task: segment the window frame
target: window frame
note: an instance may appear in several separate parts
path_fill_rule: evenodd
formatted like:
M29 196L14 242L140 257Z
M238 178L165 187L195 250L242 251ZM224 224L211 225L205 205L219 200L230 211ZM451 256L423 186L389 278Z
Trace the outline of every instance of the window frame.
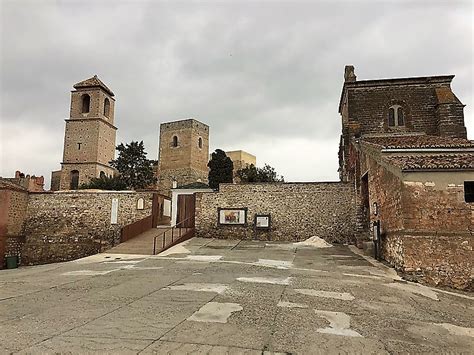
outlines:
M406 111L402 105L398 104L394 104L389 107L388 112L388 119L387 123L389 128L406 127L406 120L405 111Z

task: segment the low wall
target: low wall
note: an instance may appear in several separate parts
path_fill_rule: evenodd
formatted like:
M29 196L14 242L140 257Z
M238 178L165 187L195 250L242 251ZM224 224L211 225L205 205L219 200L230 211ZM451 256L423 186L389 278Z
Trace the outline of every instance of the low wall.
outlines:
M355 201L353 187L351 183L332 182L328 183L266 183L244 184L220 184L220 192L196 193L196 236L202 237L251 239L255 237L262 240L300 241L313 236L318 236L330 242L337 242L342 243L353 242L355 227ZM218 208L247 208L247 226L218 226ZM254 214L271 214L271 230L254 232Z
M51 193L29 193L27 214L24 228L25 242L22 247L21 264L25 265L40 264L72 260L97 253L119 243L121 227L151 215L153 194L149 192L133 192L125 191L121 192L109 191L63 191ZM111 224L112 199L118 199L117 223ZM137 209L137 202L140 197L144 199L144 209Z
M464 235L395 235L385 236L382 240L382 249L386 260L393 266L407 279L415 281L422 281L431 285L438 286L446 286L459 289L470 290L474 290L474 281L471 273L474 268L473 247L474 249L474 236L468 234Z

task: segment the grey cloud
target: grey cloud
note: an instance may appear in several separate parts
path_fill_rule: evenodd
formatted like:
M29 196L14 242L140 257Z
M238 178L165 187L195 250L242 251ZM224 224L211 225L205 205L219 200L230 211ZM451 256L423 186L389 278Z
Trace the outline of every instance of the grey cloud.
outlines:
M1 1L1 139L2 157L0 175L9 177L17 168L49 178L50 171L57 168L61 159L64 122L69 113L69 93L74 83L96 74L116 92L116 121L118 128L118 141L144 140L151 159L157 157L159 123L194 116L211 126L211 148L243 149L257 155L260 163L270 163L289 180L337 180L337 146L341 127L337 110L344 64L354 64L359 79L446 74L457 74L452 87L466 106L465 117L470 137L474 131L472 104L472 27L469 2L428 2L332 1L285 3L261 2L216 2L212 3L140 1L7 1ZM20 134L22 127L29 127L40 134Z

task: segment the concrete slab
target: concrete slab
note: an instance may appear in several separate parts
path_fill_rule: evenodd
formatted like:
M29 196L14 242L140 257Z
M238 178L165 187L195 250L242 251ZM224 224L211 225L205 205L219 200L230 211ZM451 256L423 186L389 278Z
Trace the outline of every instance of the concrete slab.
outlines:
M360 353L366 354L440 352L469 353L473 343L474 296L453 291L439 290L401 281L395 273L384 266L363 257L346 246L337 245L330 248L295 247L293 243L202 239L192 239L177 248L179 252L161 256L104 253L72 262L0 271L0 352L47 353L61 352L80 353L223 353L301 353L305 354Z

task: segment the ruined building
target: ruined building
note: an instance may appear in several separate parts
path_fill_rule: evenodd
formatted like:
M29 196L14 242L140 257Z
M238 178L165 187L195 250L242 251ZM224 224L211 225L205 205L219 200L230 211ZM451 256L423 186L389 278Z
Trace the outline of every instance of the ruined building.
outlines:
M377 234L381 244L381 257L408 277L421 278L430 283L447 285L460 288L473 288L471 272L473 266L474 222L474 142L467 140L463 111L464 106L452 91L450 85L454 75L357 81L353 66L347 66L339 107L342 123L339 157L341 181L353 182L357 199L359 219L357 240L359 244Z
M64 141L63 160L61 164L61 170L52 172L51 183L51 190L73 190L78 188L81 184L86 183L92 178L103 176L113 176L114 170L108 163L114 159L115 152L116 128L114 124L114 94L98 77L96 76L73 85L74 89L71 94L70 118L65 120L66 124Z

